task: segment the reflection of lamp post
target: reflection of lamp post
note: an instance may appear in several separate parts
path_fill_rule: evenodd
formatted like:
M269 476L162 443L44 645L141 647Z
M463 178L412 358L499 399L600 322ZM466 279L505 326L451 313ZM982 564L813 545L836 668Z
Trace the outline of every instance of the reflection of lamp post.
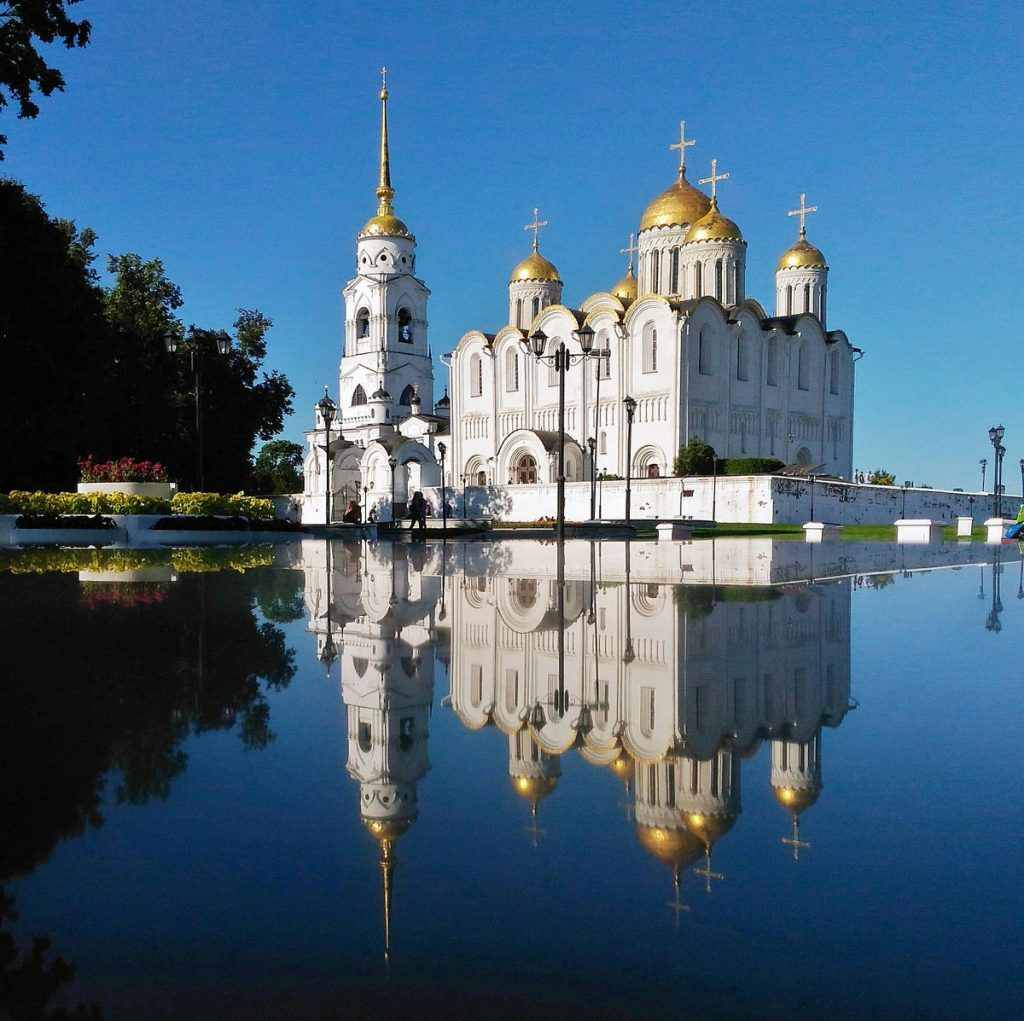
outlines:
M369 512L368 505L368 485L363 485L363 499L361 515L361 519L364 523L367 520Z
M326 542L326 611L325 615L327 631L327 636L319 658L326 667L328 679L330 676L331 665L337 655L336 645L333 641L331 622L331 613L332 597L331 593L332 569L332 547L329 537Z
M441 466L441 497L442 511L443 533L443 539L446 538L447 518L447 511L445 479L445 459L447 448L443 441L439 441L438 444Z
M626 480L625 509L625 519L628 526L631 520L631 469L632 447L632 434L633 424L637 403L632 397L627 395L623 401L627 417Z
M636 658L633 646L631 628L631 587L630 578L631 556L631 547L628 541L625 545L625 570L626 574L625 587L626 611L626 637L622 660L624 664L628 665Z
M599 479L600 486L599 487L599 494L598 517L603 520L603 486L606 475L606 471L602 469Z
M395 519L395 503L396 471L398 463L396 458L392 456L388 459L391 475L391 520L394 525Z
M1001 623L998 616L1003 610L1000 594L1001 584L1001 566L1000 562L1001 556L1001 551L999 547L994 547L993 552L992 575L992 606L986 622L986 629L995 633L1001 632Z
M989 428L989 438L994 447L995 459L994 468L993 517L1001 517L1002 471L1002 466L1005 449L1002 445L1005 429L1002 424Z
M589 450L591 470L590 472L591 480L590 517L593 521L596 511L596 452L597 442L595 437L592 436L587 439L587 445ZM1024 461L1022 461L1022 476L1024 476Z
M203 429L201 406L201 355L203 350L200 338L193 326L188 329L188 339L180 339L176 333L168 332L164 337L167 353L174 355L181 347L189 353L194 387L194 410L197 458L197 487L200 491L205 487ZM231 352L231 337L222 331L216 335L216 347L219 354L226 356Z
M985 492L985 485L987 462L987 458L982 458L979 462L981 469L981 491Z
M324 446L326 471L325 478L325 526L329 527L331 520L331 457L329 448L330 444L330 428L336 413L336 406L329 396L327 388L325 386L323 398L318 402L317 407L324 423L325 435L325 441Z
M564 540L565 511L565 471L564 456L565 434L565 377L568 369L574 361L587 359L591 355L595 331L587 324L573 331L574 338L579 342L582 354L578 355L570 353L563 342L551 356L544 353L548 337L539 329L521 343L527 354L532 353L538 360L553 366L558 376L559 396L559 421L556 534L559 541Z

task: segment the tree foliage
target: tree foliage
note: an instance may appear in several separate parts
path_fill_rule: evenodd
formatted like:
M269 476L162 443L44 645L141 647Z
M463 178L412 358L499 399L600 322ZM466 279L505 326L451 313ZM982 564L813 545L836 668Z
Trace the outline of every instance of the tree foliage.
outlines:
M253 475L256 492L271 494L290 494L302 491L303 483L302 473L303 461L303 449L301 445L290 441L274 440L263 445L255 459Z
M19 118L35 118L40 111L32 97L35 92L49 97L54 91L64 91L65 82L61 71L47 64L36 43L50 44L60 42L69 49L88 45L92 26L88 20L73 21L66 10L79 0L8 0L0 6L0 112L13 101L17 102ZM7 144L7 137L0 133L0 147ZM4 158L0 148L0 161Z
M715 452L713 447L698 438L694 438L680 449L674 461L673 468L674 475L678 477L708 475L714 473L715 463Z
M878 468L868 474L868 483L871 484L885 486L894 486L896 479L894 473Z

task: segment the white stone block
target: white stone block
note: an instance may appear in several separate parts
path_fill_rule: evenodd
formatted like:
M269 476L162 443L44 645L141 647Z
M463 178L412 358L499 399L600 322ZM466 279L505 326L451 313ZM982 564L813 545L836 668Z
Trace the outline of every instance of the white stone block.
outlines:
M957 537L970 537L973 530L973 517L969 516L956 516L956 533Z
M690 539L692 535L689 523L674 521L668 522L660 522L657 526L658 537L659 541L682 540L686 540Z
M838 524L818 522L808 522L803 525L805 536L805 541L809 543L818 543L835 541L840 538L843 526Z
M990 544L998 544L1003 541L1005 530L1016 522L1012 519L1006 518L993 518L985 520L984 525L987 531L987 535L986 542Z
M897 542L901 544L920 544L941 543L943 536L944 523L934 521L930 519L901 519L894 522L897 529Z

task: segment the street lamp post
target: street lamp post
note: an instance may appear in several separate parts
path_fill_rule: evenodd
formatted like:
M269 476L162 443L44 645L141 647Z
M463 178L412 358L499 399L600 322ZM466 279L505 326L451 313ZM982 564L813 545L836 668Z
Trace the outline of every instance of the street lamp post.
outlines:
M596 462L596 457L597 439L592 436L588 438L587 443L590 455L591 479L590 514L591 521L595 519L596 509L596 485L597 481ZM1024 460L1022 460L1022 479L1024 479Z
M397 460L394 456L388 458L391 475L391 510L390 508L392 526L395 522L395 495Z
M363 501L361 511L361 521L365 523L369 514L368 503L368 486L364 485L362 488L363 494Z
M189 327L187 339L180 339L178 334L170 331L165 334L165 347L169 354L176 354L179 349L183 349L189 353L194 387L194 415L196 439L197 469L197 485L201 492L205 486L204 461L204 445L201 400L201 363L202 347L200 338L194 327ZM231 350L231 338L227 333L219 332L216 338L216 347L219 354L226 356Z
M447 520L447 510L445 480L445 458L447 449L444 441L439 441L438 446L441 468L441 502L442 508L443 538L446 538Z
M325 527L329 527L331 522L331 465L330 442L330 428L336 414L336 406L329 396L327 387L324 387L324 395L317 405L324 424L325 436L325 442L323 448L325 455Z
M994 469L993 512L994 517L1001 517L1002 473L1002 466L1006 448L1002 445L1005 429L1002 424L989 428L989 437L994 449L995 458Z
M985 486L987 462L987 458L982 458L979 462L981 469L981 491L984 492L986 487Z
M564 540L565 512L565 472L564 455L565 433L565 378L567 370L575 361L589 358L593 349L594 331L588 324L572 332L581 347L581 355L575 355L568 351L564 343L559 344L558 350L549 355L544 353L548 337L540 330L535 331L528 339L521 342L527 354L532 353L538 360L552 365L558 375L559 395L559 419L556 536L559 541Z
M628 526L631 521L631 470L632 448L632 431L637 402L632 397L627 395L623 402L627 417L626 478L625 509L625 519Z

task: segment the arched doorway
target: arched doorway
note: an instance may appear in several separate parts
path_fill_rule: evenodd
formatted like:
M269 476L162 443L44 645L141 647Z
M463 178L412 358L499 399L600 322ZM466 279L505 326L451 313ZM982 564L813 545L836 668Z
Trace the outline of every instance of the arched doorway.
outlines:
M537 463L534 457L529 454L522 454L514 464L512 480L514 484L523 485L536 484L538 480L538 474Z
M660 467L656 464L649 464L647 467L647 478L660 478Z

